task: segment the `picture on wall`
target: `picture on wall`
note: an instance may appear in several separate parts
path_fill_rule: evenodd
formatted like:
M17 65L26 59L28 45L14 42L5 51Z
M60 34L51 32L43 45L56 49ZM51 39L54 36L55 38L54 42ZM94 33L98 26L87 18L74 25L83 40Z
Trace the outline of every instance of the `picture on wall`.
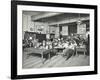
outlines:
M11 20L12 24L11 27L12 31L11 35L12 39L11 44L12 48L11 53L11 78L13 79L28 78L35 78L50 77L65 76L78 75L97 74L97 44L96 39L97 41L97 6L95 5L85 5L71 4L51 3L42 2L22 1L11 1L11 13L12 15Z

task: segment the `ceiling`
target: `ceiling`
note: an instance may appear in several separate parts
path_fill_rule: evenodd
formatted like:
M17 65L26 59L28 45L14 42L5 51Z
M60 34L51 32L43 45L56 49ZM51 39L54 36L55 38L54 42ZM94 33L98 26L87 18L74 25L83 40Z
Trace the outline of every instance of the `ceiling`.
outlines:
M46 12L34 11L23 11L23 14L33 16L35 16L46 13Z
M67 19L79 18L79 14L75 13L63 13L56 15L52 16L48 17L50 16L44 18L40 18L34 21L46 22L50 23L49 22L59 21ZM83 17L88 17L90 15L88 14L80 14L80 18Z
M84 18L86 19L83 19L83 21L89 19L89 14L79 13L68 13L54 12L50 12L36 11L23 11L23 14L28 15L32 16L31 17L31 20L34 21L41 22L54 23L55 25L55 22L61 23L60 22L64 21L67 22L65 21L69 22L71 19ZM87 17L88 17L88 18L87 19ZM75 23L75 20L74 21ZM63 23L62 22L62 24L63 24Z

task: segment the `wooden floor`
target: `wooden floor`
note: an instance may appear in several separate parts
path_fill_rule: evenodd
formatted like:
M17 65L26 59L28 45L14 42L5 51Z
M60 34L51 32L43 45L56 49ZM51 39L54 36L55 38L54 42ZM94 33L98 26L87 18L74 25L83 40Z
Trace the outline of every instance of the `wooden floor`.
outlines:
M50 58L52 59L43 59L45 60L44 64L42 63L41 58L39 55L33 55L31 54L28 58L26 54L27 53L23 53L23 64L22 65L24 69L29 68L39 68L54 67L67 67L71 66L69 67L74 66L74 67L77 66L88 66L89 64L89 58L90 60L89 56L85 56L82 54L81 54L77 56L73 56L67 60L66 61L66 57L64 57L61 55L54 55Z

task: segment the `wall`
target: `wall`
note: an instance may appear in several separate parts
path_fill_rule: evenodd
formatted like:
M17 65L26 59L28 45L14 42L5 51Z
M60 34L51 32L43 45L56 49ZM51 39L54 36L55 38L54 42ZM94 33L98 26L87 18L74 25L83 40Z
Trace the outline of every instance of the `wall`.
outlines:
M77 25L77 34L86 34L86 24L80 24L82 25Z
M68 26L62 26L62 35L68 35Z
M22 14L22 32L23 30L22 35L22 36L24 40L24 35L25 31L30 31L31 26L32 28L31 16L29 15Z
M59 36L59 27L55 26L49 26L50 32L51 33L55 34L55 38L58 38Z
M59 27L56 27L55 34L55 38L58 38L59 36Z
M23 14L22 17L23 21L22 19L23 23L22 21L23 30L23 34L22 35L24 40L24 35L25 31L32 32L41 32L42 34L46 34L49 30L49 28L48 23L40 22L34 22L31 20L31 16L29 15L27 15ZM43 27L43 30L41 31L37 30L41 28L41 27Z
M48 23L42 22L35 22L34 25L36 30L34 31L38 32L40 30L37 30L41 28L44 29L40 32L43 34L45 34L49 32L49 28Z
M75 24L72 24L68 25L68 34L70 35L76 33L77 33L77 24L73 23Z

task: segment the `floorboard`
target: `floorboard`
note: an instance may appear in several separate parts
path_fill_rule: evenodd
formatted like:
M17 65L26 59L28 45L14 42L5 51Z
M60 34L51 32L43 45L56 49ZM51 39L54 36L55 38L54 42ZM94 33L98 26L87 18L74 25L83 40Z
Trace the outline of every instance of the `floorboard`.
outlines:
M85 56L81 54L82 55L74 56L70 57L67 61L66 59L66 55L64 58L63 56L58 54L59 55L55 55L53 56L49 59L44 58L45 61L44 64L42 63L41 58L40 56L32 55L31 55L27 57L27 54L25 53L23 53L23 65L22 63L23 68L26 68L24 69L29 68L44 68L59 67L65 67L80 66L88 66L89 64L89 59L90 59L88 55Z

